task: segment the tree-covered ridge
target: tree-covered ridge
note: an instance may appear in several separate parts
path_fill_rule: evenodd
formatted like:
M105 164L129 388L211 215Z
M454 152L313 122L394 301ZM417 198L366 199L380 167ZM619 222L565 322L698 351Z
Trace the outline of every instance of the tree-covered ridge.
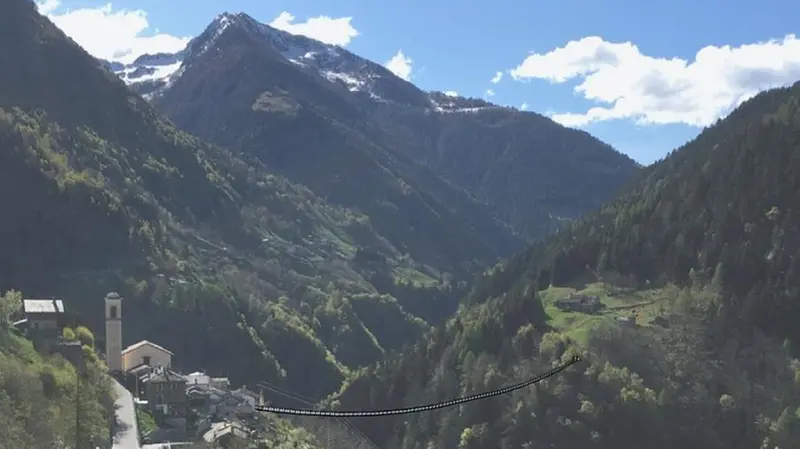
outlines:
M28 448L33 449L64 449L76 447L76 436L84 447L103 445L109 440L109 425L113 412L113 391L104 363L98 359L94 349L94 337L86 328L78 328L78 335L71 329L67 328L70 340L80 338L86 363L84 371L79 373L76 367L59 355L45 356L34 350L33 345L10 326L9 317L20 309L22 296L19 292L11 291L0 297L0 423L0 449ZM80 427L76 429L76 413L80 413Z
M551 240L516 258L501 272L481 283L476 298L524 287L538 271L539 286L570 281L594 271L620 273L639 285L672 281L682 284L694 278L710 280L715 274L730 301L724 305L733 323L740 318L773 335L800 343L800 335L789 318L798 312L795 297L800 266L800 231L795 224L799 221L800 163L800 87L800 82L791 87L764 92L745 103L730 115L660 162L646 169L637 185L615 201L583 219Z
M41 294L73 287L77 298L85 297L84 284L75 285L75 273L86 271L98 278L108 274L125 280L129 275L146 283L100 284L109 290L118 287L135 302L130 314L136 334L150 327L136 324L139 311L156 311L149 305L172 304L153 293L158 283L151 282L155 271L234 286L235 291L200 288L204 292L184 307L189 313L203 301L218 301L223 308L227 299L259 309L279 306L259 303L262 296L277 299L291 294L295 301L283 303L281 319L307 312L333 310L328 304L337 294L360 295L359 302L379 299L378 293L350 262L365 239L378 241L365 216L327 205L312 194L277 177L265 175L255 184L262 189L263 205L248 203L241 207L241 227L221 228L230 235L214 233L220 229L200 220L194 221L211 230L205 233L174 218L172 204L159 203L140 182L134 170L121 173L113 171L123 164L104 161L114 150L125 151L85 131L69 133L40 114L39 120L15 108L0 115L0 138L8 144L3 155L10 176L3 178L28 194L21 197L11 189L5 190L5 204L17 212L3 221L4 234L10 236L4 254L3 285L24 287ZM322 347L321 360L329 358L316 332L328 336L328 344L361 354L358 363L369 363L386 350L397 348L396 340L412 339L426 329L423 322L406 329L411 333L392 334L388 346L377 341L368 330L360 330L344 345L336 339L352 325L361 326L358 316L340 310L324 321L329 330L290 326L284 330L308 341L312 347ZM398 258L383 260L378 268L393 276L427 278L391 246L385 243L384 252ZM221 333L235 332L240 318L237 304L231 312L207 316L213 320L230 320ZM179 347L193 337L166 328L162 337ZM279 346L280 327L262 326L272 347ZM398 308L399 314L386 309L386 319L419 321ZM78 308L100 320L92 301L76 304ZM45 283L41 282L43 272L62 275ZM184 288L175 287L170 294L183 295ZM26 180L17 180L13 175L32 174ZM234 245L242 240L251 242L252 247ZM65 142L78 142L75 147L65 147ZM113 179L125 179L121 185L114 185ZM386 327L372 319L371 326ZM93 295L102 297L99 285ZM341 375L334 369L332 380ZM220 246L233 241L224 251ZM325 388L336 388L336 381ZM106 162L105 170L96 169ZM172 333L179 341L169 340Z
M568 335L568 329L553 329L547 324L509 325L520 311L506 309L499 298L474 307L455 318L447 327L436 331L402 358L383 363L369 376L353 379L335 404L346 409L364 409L413 405L494 389L531 377L578 353L586 361L559 376L513 394L464 407L417 415L405 419L373 421L361 428L366 435L388 448L407 447L513 448L522 446L589 447L712 447L725 448L768 447L795 447L800 416L796 403L800 392L800 364L780 345L761 336L737 351L729 346L720 351L720 341L707 326L719 300L714 292L701 287L681 290L663 306L670 319L670 328L625 329L608 322L593 329L588 340L579 343Z
M337 388L350 369L371 362L421 335L428 326L403 308L403 302L414 293L414 286L446 282L449 263L437 267L420 263L392 238L379 232L370 217L358 211L329 203L307 188L269 174L260 162L217 148L176 129L37 12L32 1L13 0L4 5L0 23L0 67L15 67L0 73L0 206L7 212L0 221L0 288L18 288L34 296L61 296L95 328L102 328L102 308L97 304L107 291L119 291L126 299L125 342L148 338L170 347L188 369L203 368L240 382L271 378L316 398ZM400 279L413 287L401 290L408 296L384 297L369 280L378 273L391 280ZM393 322L375 320L376 313ZM339 307L353 301L354 308ZM455 301L446 302L452 312Z
M437 328L405 356L380 364L369 374L350 380L336 401L339 406L365 408L407 405L495 388L526 378L577 352L589 363L559 378L543 382L531 389L473 407L422 415L406 422L388 421L363 427L366 434L390 448L482 447L645 447L794 448L800 440L800 361L796 359L797 334L790 322L796 314L797 266L798 143L800 135L800 84L756 96L697 138L652 167L617 200L537 246L484 274L471 291L468 303L445 327ZM609 310L592 315L563 311L553 305L552 291L586 291L588 280L604 285L600 297ZM637 327L627 327L617 319L629 310L639 312ZM612 305L626 297L660 298L626 305Z

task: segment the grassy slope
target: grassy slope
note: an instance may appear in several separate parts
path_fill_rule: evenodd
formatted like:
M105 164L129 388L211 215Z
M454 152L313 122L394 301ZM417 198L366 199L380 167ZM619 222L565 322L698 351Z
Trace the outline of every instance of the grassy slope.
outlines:
M655 317L664 315L666 310L670 309L681 290L674 285L644 290L621 290L611 285L601 282L596 282L591 284L571 287L560 287L552 286L538 293L549 319L548 324L558 331L583 344L588 343L589 335L593 329L605 325L618 325L615 319L635 316L637 326L648 328L652 326L651 322ZM596 314L588 314L571 311L564 311L555 306L555 301L567 297L573 293L599 296L602 302L606 307Z
M76 385L76 372L74 366L59 356L45 357L36 352L29 341L9 330L0 329L0 423L0 449L28 448L33 449L58 448L60 440L72 445L75 439ZM113 402L109 381L99 361L90 365L92 375L82 388L81 397L82 440L87 441L105 442L108 437L108 424Z

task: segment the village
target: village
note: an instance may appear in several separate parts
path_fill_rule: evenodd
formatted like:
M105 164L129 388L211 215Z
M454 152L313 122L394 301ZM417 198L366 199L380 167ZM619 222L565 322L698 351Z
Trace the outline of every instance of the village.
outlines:
M106 364L110 375L114 378L123 411L117 411L117 428L112 431L118 438L109 447L113 449L156 449L165 444L177 445L203 441L214 447L229 448L241 443L261 440L264 421L256 407L265 405L263 392L257 393L243 387L233 388L228 378L211 376L200 370L187 373L179 371L173 364L174 352L154 341L143 340L124 346L122 334L122 313L123 299L118 293L107 293L104 299L104 339L105 352L98 355ZM82 365L84 354L80 341L64 337L65 330L74 318L68 318L64 299L23 299L24 318L13 323L33 342L38 350L48 353L59 353L76 366ZM607 308L598 295L572 293L553 302L562 311L595 315ZM614 317L621 327L637 327L635 314ZM365 438L354 438L351 431L342 432L345 440L354 443ZM330 443L330 425L322 431ZM665 326L660 320L652 323ZM343 427L353 427L344 422ZM314 422L309 428L318 427Z
M161 447L160 443L204 441L214 447L225 448L233 446L235 441L245 441L255 438L259 429L256 406L264 403L263 394L258 394L243 387L233 388L227 378L210 376L201 371L186 373L179 372L173 366L174 352L154 342L144 340L122 347L122 296L112 292L105 296L105 354L102 356L123 397L117 401L133 400L133 409L123 425L128 427L127 443L118 439L111 447L122 449L137 449L141 447ZM42 352L61 354L76 366L80 366L84 355L80 342L64 338L63 333L67 325L65 301L60 299L23 299L23 318L13 324L33 341L35 347ZM141 428L140 422L152 423L148 429Z

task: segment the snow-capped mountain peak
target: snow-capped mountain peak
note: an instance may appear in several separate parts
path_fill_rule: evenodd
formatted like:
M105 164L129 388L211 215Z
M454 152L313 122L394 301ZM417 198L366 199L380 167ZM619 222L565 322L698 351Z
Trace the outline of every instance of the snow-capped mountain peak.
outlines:
M206 56L210 51L223 53L227 49L219 46L220 38L229 30L243 31L249 37L266 44L288 62L340 86L357 95L362 95L374 101L399 103L428 108L434 106L427 95L409 83L397 77L381 65L358 56L339 46L328 44L300 35L295 35L259 22L247 14L225 12L215 17L205 30L190 41L183 51L171 54L143 55L132 63L124 66L111 63L106 65L138 92L148 97L167 89L195 62Z

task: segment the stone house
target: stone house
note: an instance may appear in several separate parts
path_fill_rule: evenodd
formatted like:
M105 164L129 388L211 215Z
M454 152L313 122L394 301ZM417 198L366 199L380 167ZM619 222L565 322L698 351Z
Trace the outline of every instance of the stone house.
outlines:
M257 402L257 398L255 394L243 388L228 392L223 400L218 404L216 414L219 418L226 420L232 420L249 416L255 413L255 409Z
M63 319L65 312L63 300L57 299L23 299L23 310L29 331L34 332L43 332L49 330L63 328Z
M230 387L230 380L226 377L212 377L202 371L196 371L185 376L187 380L187 385L194 385L207 386L222 390L228 390Z
M63 328L65 324L65 310L63 301L59 299L23 299L23 311L25 315L25 325L27 328L27 334L37 347L41 348L48 347L61 338Z
M187 430L201 436L211 428L212 423L223 421L248 422L254 419L256 412L255 408L258 402L257 394L244 388L233 390L220 389L210 385L192 384L187 386L186 394L188 399Z
M598 313L604 306L600 300L599 296L594 296L579 294L573 294L566 298L557 300L555 304L559 309L567 311L576 311L586 313Z
M145 397L147 401L149 409L163 417L170 417L185 418L187 410L186 380L184 376L166 367L160 366L156 366L147 374L141 379L144 385Z
M616 318L617 323L622 327L629 328L636 328L636 315L632 314L627 316L621 316Z
M211 425L211 428L203 434L203 440L216 446L224 448L229 447L233 440L247 441L251 436L251 432L242 425L234 422L218 422Z

